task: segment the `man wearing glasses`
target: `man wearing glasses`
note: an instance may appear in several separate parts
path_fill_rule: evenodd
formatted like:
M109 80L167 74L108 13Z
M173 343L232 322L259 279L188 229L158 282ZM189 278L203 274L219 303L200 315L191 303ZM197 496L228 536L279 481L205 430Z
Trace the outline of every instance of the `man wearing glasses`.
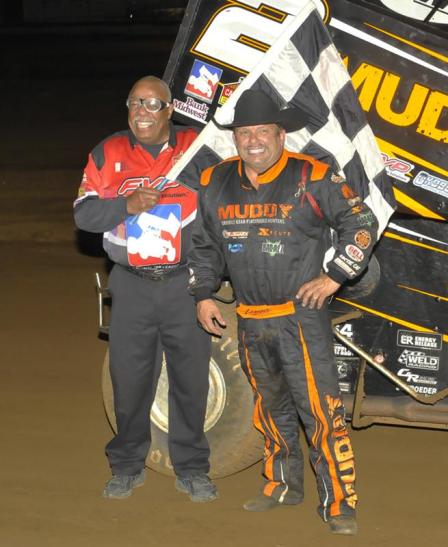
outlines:
M170 89L165 82L153 76L148 76L136 81L127 98L129 129L113 134L97 145L89 155L74 212L76 224L80 229L98 233L104 232L104 248L114 265L109 278L109 287L112 297L112 309L109 335L110 365L118 432L105 448L113 476L106 484L103 494L105 498L124 498L131 495L133 488L143 485L145 477L144 464L151 442L149 414L156 390L160 343L165 353L169 383L169 428L168 441L170 456L176 475L176 488L198 502L212 501L218 497L216 488L209 479L209 448L204 432L210 351L210 337L197 324L194 301L187 291L186 254L190 244L192 224L196 209L196 192L187 186L164 179L165 175L196 138L197 130L173 125L170 120L173 112Z

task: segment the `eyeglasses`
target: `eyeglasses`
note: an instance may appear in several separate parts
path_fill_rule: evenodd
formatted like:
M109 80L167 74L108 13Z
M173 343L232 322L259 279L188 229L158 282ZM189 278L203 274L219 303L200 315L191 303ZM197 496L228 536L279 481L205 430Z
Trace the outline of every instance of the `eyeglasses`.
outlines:
M130 99L127 99L126 104L127 108L131 111L135 111L139 110L142 106L147 112L151 113L155 113L166 108L170 103L161 100L157 98L150 98L146 99L138 98L134 98Z

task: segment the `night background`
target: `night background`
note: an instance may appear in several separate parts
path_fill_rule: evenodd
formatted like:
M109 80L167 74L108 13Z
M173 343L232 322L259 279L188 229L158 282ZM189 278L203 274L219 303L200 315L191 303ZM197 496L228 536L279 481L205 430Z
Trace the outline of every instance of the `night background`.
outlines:
M110 133L126 127L127 114L124 102L132 83L141 76L151 73L162 77L186 2L178 1L156 1L30 0L14 1L1 0L0 5L0 40L1 92L0 113L3 138L0 154L0 165L14 167L82 167L89 151L96 143Z

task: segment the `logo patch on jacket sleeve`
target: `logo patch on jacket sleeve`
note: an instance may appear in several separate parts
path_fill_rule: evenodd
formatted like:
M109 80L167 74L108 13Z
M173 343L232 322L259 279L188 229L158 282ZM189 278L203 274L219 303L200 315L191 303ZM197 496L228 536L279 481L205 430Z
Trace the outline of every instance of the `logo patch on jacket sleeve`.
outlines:
M359 248L354 245L348 245L345 247L345 251L349 258L350 258L356 262L362 262L364 259L364 254Z
M362 249L366 249L370 246L371 242L371 237L370 233L366 230L360 230L355 234L354 238L355 242L358 247Z

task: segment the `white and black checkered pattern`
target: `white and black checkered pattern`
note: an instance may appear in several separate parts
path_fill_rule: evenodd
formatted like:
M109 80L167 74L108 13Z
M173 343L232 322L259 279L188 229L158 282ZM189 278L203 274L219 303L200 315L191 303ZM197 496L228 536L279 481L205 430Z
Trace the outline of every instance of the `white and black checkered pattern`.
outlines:
M306 128L287 135L286 146L289 150L310 155L331 165L333 169L344 177L376 214L379 221L379 235L384 230L394 210L395 204L391 183L386 174L383 161L372 131L362 110L348 73L344 66L328 32L312 2L308 0L302 0L301 10L263 57L259 64L251 71L224 105L214 115L219 124L229 123L233 120L234 106L243 91L250 88L262 90L268 94L282 107L299 105L309 113L311 121ZM236 154L231 131L220 129L210 120L190 149L168 174L168 178L183 180L187 183L200 164L216 163Z

